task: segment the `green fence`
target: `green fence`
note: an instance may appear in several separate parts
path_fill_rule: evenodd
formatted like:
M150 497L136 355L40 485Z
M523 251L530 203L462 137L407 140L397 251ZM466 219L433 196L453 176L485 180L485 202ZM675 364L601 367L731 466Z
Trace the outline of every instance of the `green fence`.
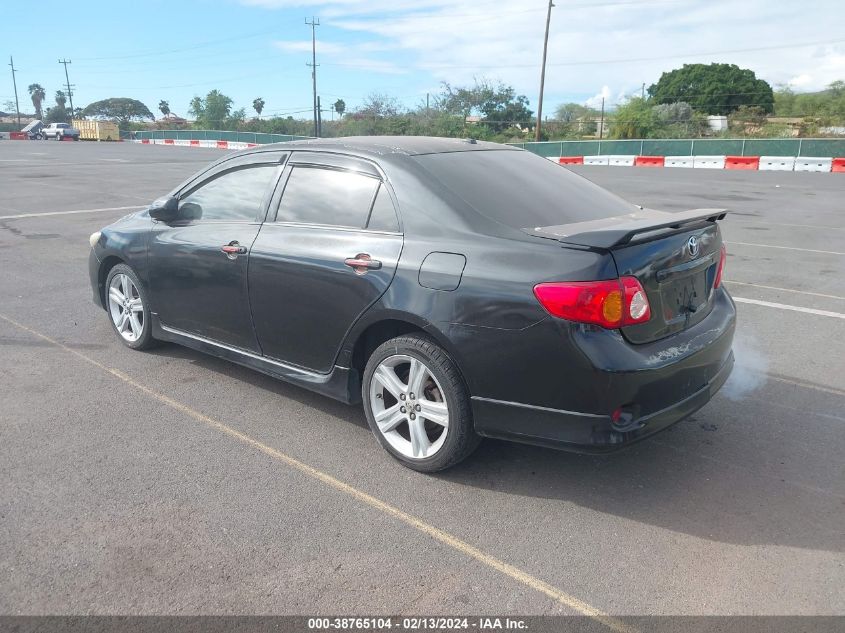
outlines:
M782 156L845 157L845 139L645 139L641 140L583 140L517 143L511 144L545 157L610 155L681 156L701 155L758 156ZM205 130L158 130L133 132L135 139L220 140L261 144L307 139L312 137L291 135L245 132Z
M689 156L693 155L766 156L782 156L845 157L845 139L692 139L688 140L660 139L646 139L642 140L606 140L535 142L513 144L544 157L589 156L602 155Z
M291 135L229 131L200 130L157 130L153 131L140 131L134 132L134 139L163 139L186 140L218 140L264 144L306 139L311 137Z

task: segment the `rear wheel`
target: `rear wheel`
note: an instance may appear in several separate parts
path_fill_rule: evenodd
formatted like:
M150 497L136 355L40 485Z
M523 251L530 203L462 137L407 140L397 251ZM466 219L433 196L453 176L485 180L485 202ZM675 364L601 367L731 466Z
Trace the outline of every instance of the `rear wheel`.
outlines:
M445 469L463 460L475 450L481 438L474 433L469 396L457 367L445 351L427 336L407 335L395 338L383 344L373 352L365 368L362 393L368 423L382 447L407 467L422 472L433 472Z
M118 264L111 269L107 278L106 289L106 302L111 324L121 341L128 347L138 350L148 349L158 343L152 337L150 313L145 293L133 269L125 264Z

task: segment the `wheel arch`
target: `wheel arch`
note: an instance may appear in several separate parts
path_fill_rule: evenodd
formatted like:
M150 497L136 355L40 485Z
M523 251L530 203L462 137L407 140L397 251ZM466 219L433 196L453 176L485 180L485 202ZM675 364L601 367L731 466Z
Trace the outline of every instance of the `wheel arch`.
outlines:
M358 393L360 397L360 386L363 382L363 375L366 364L373 352L383 343L398 336L417 333L431 338L447 352L454 362L465 386L469 389L460 356L447 336L437 327L421 317L408 313L393 311L386 311L377 315L373 315L353 329L348 338L348 342L341 356L351 369L351 379L357 382ZM356 388L352 387L350 393Z
M117 265L127 263L124 259L112 254L105 257L100 263L98 274L98 287L103 308L108 310L105 289L106 281L111 270Z

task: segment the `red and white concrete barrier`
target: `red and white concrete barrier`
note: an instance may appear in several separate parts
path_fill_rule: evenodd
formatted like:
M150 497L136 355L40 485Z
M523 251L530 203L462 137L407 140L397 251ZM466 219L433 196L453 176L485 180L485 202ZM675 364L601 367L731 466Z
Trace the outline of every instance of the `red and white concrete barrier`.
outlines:
M666 156L664 162L664 167L681 168L694 168L694 156Z
M777 157L761 156L759 162L759 170L764 171L794 171L796 160L794 157Z

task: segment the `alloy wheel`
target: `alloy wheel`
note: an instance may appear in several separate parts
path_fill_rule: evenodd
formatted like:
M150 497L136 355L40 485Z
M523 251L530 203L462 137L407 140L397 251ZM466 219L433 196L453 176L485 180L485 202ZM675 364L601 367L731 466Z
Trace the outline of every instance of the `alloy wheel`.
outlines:
M109 312L115 327L120 336L129 342L136 342L143 333L144 319L144 308L138 289L128 275L121 273L112 277L108 290L108 296Z
M423 459L431 457L439 451L447 437L449 426L449 410L443 391L437 379L423 361L408 355L393 355L383 360L377 367L372 377L369 392L370 407L380 433L393 448L404 456L411 459Z

